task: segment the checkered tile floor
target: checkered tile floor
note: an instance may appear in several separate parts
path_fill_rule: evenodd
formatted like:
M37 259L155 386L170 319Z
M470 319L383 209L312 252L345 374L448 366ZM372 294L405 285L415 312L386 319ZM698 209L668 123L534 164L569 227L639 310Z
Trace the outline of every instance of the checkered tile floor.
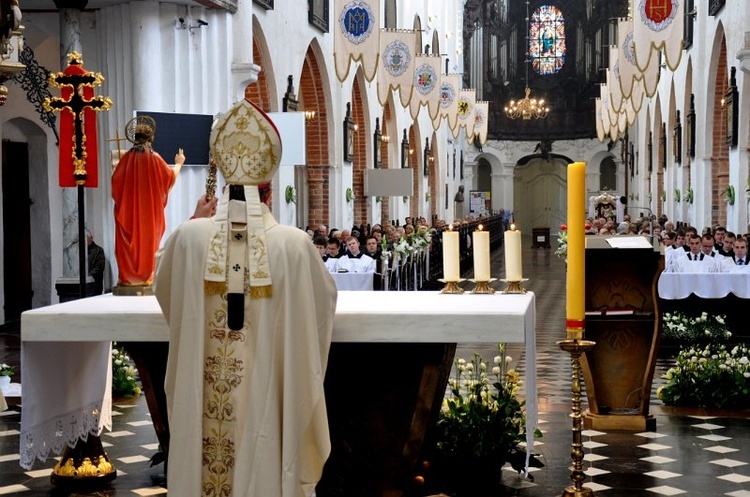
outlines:
M651 411L656 417L656 431L639 433L583 430L585 479L584 485L602 497L637 496L715 496L750 497L750 417L741 417L739 413L678 412L665 408L652 394ZM570 413L570 359L555 344L564 331L564 266L549 250L527 250L524 255L524 275L530 279L527 288L537 295L537 364L540 428L544 434L534 447L546 467L532 469L533 481L523 480L510 468L503 470L503 482L509 496L534 497L560 495L570 484L570 446L572 441ZM27 496L95 495L99 496L162 495L167 493L162 464L151 468L148 459L157 451L157 443L144 398L126 403L116 403L113 432L101 435L105 446L118 471L118 476L107 489L99 492L68 494L51 486L49 476L54 460L36 464L33 471L25 472L18 464L20 417L18 405L0 415L0 495ZM490 358L495 354L495 344L488 344L483 348L459 347L457 356L468 357L476 351ZM523 375L526 365L522 347L509 347L509 354L517 360L514 365ZM669 367L670 361L664 358L657 365L654 392L659 383L659 376ZM493 254L494 272L501 272L502 251ZM0 349L17 347L17 340L0 338ZM9 362L8 358L0 353L0 361Z

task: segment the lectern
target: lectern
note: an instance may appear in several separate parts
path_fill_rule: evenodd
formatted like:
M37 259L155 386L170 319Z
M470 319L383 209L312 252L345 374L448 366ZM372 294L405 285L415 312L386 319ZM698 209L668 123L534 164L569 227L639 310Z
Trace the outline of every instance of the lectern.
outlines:
M586 289L585 297L586 313L586 339L597 342L593 349L583 355L581 363L589 408L584 417L584 426L591 429L614 430L654 430L655 418L649 414L650 396L661 331L656 286L663 264L659 251L653 248L648 237L619 235L615 237L587 236L585 253Z

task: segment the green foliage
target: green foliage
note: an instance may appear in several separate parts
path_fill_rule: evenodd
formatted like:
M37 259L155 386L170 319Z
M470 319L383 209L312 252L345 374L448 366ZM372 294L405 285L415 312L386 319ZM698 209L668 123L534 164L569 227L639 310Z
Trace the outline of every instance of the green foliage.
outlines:
M14 367L4 363L0 364L0 376L11 376L16 373L15 372L15 368Z
M679 353L676 365L668 370L662 377L667 380L667 384L657 389L657 395L666 405L737 409L745 409L750 407L750 362L747 345L739 344L728 351L725 344L709 343L703 347L698 346L686 348Z
M488 363L478 354L473 354L470 362L460 358L455 361L456 376L449 380L450 395L444 399L436 430L436 462L441 474L440 478L447 482L447 490L455 490L455 480L461 480L460 486L465 489L472 479L496 475L499 482L500 467L507 461L518 460L517 456L525 453L521 445L526 440L525 401L518 399L517 395L521 382L516 371L512 369L506 371L506 367L512 360L505 355L505 344L498 344L499 355L494 358L494 366L490 370ZM542 436L537 429L534 436Z
M112 395L116 397L136 397L140 395L141 389L135 378L136 374L135 368L130 358L125 352L123 348L113 342L112 355L113 376L112 383Z
M681 313L677 312L675 313L665 313L663 317L663 334L664 338L671 339L681 344L703 344L715 341L724 341L732 336L732 334L726 324L726 315L709 316L705 311L699 317L691 317Z

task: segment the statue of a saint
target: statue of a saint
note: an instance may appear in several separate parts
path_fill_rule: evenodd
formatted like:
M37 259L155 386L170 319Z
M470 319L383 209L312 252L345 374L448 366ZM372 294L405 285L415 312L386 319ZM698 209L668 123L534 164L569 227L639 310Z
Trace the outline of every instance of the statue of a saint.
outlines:
M459 220L463 220L464 216L464 186L460 185L456 194L454 198L454 218Z
M114 201L115 227L115 253L118 269L118 287L147 287L152 284L155 270L155 255L165 230L165 220L164 209L167 203L168 195L185 160L182 149L175 155L174 168L170 167L160 155L151 148L155 132L155 121L150 116L138 116L127 123L126 136L134 145L120 160L112 175L112 194ZM114 293L133 293L121 288Z

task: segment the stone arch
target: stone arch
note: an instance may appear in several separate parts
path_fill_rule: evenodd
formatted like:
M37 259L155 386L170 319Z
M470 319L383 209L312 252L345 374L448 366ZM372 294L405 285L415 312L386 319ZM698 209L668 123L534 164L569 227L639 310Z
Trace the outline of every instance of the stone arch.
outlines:
M305 224L317 225L322 224L329 225L331 216L330 205L332 198L330 190L331 170L331 147L336 141L331 139L333 126L329 112L327 98L330 93L323 62L317 41L313 40L308 47L303 63L298 94L299 110L315 112L314 118L305 123L306 138L308 219Z
M423 169L420 165L420 144L421 140L419 132L419 128L415 123L411 123L407 134L409 142L409 146L407 164L412 169L413 187L413 194L410 200L410 208L409 213L412 218L419 216L422 209L420 208L423 204L423 199L421 194L422 188L422 173Z
M253 62L261 68L256 81L249 84L245 90L245 98L251 101L260 107L263 111L268 112L278 110L278 99L272 97L269 85L273 85L274 80L271 69L271 59L269 54L268 45L262 27L255 16L253 16L253 35L252 39L253 57Z
M4 283L0 290L2 321L20 316L7 316L8 294L20 292L22 286L29 285L28 290L38 289L28 296L32 309L52 304L50 292L41 289L52 289L52 247L50 213L49 177L48 136L38 124L25 118L17 117L2 123L3 148L14 142L26 144L27 152L25 173L17 172L26 176L24 181L28 181L28 201L19 205L16 201L12 206L6 205L6 195L2 195L3 228L0 233L0 241L3 245L10 240L10 245L17 245L13 240L19 233L9 233L10 227L6 226L5 213L18 217L19 209L24 209L23 218L28 214L28 225L24 228L29 231L23 237L25 241L18 254L11 254L7 262L5 250L0 255L2 262L0 269ZM14 270L20 269L28 280L23 285L5 270L8 264L14 265ZM4 180L9 179L5 173L6 168L18 168L17 158L4 154L3 164ZM5 292L8 283L12 286L13 292ZM18 187L12 185L5 185L2 189Z
M729 86L729 69L727 63L727 54L726 39L723 25L719 22L713 46L707 87L705 121L705 137L706 149L704 154L707 158L708 169L703 172L702 180L707 188L702 198L710 203L703 210L708 217L702 220L703 226L709 226L715 223L726 225L727 219L727 205L722 196L722 192L729 184L729 147L726 142L727 137L725 123L725 110L723 106L723 100Z
M366 82L362 68L359 65L353 82L351 95L352 109L352 118L356 127L354 135L354 148L355 154L352 166L352 179L355 198L354 203L354 223L361 222L366 224L372 220L369 203L364 190L364 179L367 169L372 167L372 154L367 153L373 146L369 137L373 136L367 125L371 121L369 117L369 109L367 102Z

